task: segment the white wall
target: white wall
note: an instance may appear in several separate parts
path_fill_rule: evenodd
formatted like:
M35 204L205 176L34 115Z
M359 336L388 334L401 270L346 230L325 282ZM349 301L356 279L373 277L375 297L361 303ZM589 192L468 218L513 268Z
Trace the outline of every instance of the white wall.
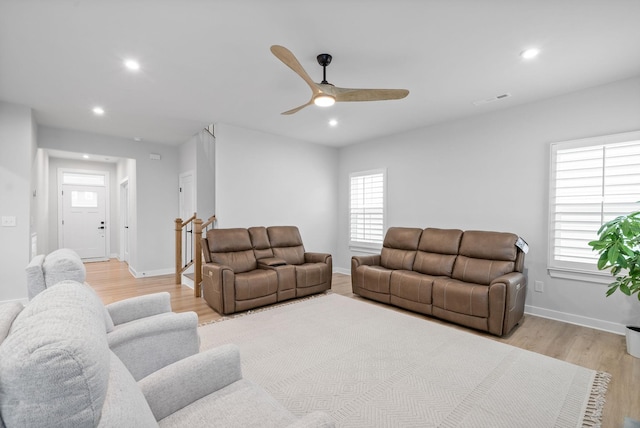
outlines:
M205 221L211 216L215 214L215 139L207 130L202 130L187 141L179 146L179 170L180 174L185 173L190 171L194 173L195 187L195 209L199 217Z
M35 157L36 153L35 128L31 109L26 107L0 101L0 216L16 217L16 227L0 227L0 297L0 301L21 300L27 297L25 269L30 259L30 248L32 224L31 205L35 186L31 182L31 167L36 161Z
M337 187L337 149L284 138L219 123L216 127L216 214L220 228L283 225L297 225L307 251L336 253L337 209L336 191Z
M136 175L130 178L130 198L137 203L130 210L131 221L130 230L131 258L129 262L130 269L137 276L164 274L175 272L174 261L174 221L178 214L178 151L176 147L146 142L134 142L127 139L47 127L38 127L38 142L40 147L80 153L135 159L135 166L130 164L129 172ZM150 160L150 153L160 154L162 160Z
M622 331L621 324L625 324L640 313L637 299L624 299L622 295L605 298L606 285L551 278L547 273L547 241L549 146L552 142L631 131L640 129L640 78L635 78L535 103L429 127L340 149L338 249L334 264L349 270L351 253L348 247L348 175L353 172L384 167L388 169L388 226L433 227L505 231L517 233L525 238L531 247L525 263L530 285L526 303L529 312L603 329ZM533 292L533 282L544 281L544 293Z

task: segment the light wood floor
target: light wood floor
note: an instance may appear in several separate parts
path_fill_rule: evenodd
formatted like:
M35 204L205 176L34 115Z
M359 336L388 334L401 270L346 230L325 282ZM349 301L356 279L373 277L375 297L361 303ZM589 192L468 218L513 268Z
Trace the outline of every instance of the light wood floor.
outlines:
M612 375L607 394L602 427L621 428L626 416L640 421L640 359L635 358L626 353L625 340L623 336L528 315L524 320L509 336L498 338L487 334L475 333L485 337L592 369L608 372ZM196 312L201 323L222 317L211 309L204 300L193 296L193 290L185 286L175 286L173 275L168 275L136 279L130 274L126 264L115 260L105 262L87 263L87 281L98 293L105 304L131 297L162 291L167 291L171 294L173 310L177 312L190 311ZM332 291L365 302L382 306L425 319L425 322L441 322L434 319L360 298L351 292L350 275L334 274ZM446 324L456 328L461 328L450 324Z

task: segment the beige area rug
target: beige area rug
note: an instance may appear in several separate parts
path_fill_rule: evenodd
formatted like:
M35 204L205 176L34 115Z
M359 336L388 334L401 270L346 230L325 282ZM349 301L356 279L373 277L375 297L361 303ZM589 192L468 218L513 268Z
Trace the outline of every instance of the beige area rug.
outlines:
M392 310L335 294L317 297L201 326L202 350L228 343L238 344L241 353L243 376L259 384L297 416L316 410L326 411L341 427L593 427L599 426L609 375L591 370Z

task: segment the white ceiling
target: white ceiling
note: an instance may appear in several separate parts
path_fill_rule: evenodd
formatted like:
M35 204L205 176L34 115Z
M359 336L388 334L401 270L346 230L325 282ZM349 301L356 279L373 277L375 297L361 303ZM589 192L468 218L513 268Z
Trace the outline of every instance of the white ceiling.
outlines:
M209 123L225 123L325 145L341 146L457 118L484 113L640 75L640 0L322 0L223 0L0 0L0 100L32 107L38 124L170 144L180 144ZM311 93L304 81L273 56L268 47L277 43L290 49L315 81L322 80L322 70L314 58L325 51L334 57L326 72L329 81L341 87L407 88L411 94L404 100L361 103L340 103L328 108L311 106L289 117L279 113L307 102ZM537 45L543 52L534 60L525 63L519 56L522 49ZM131 57L138 59L143 69L135 74L122 68L122 60ZM511 98L477 107L472 102L510 92ZM90 110L95 105L103 105L107 114L96 118ZM340 123L333 129L326 124L331 117Z

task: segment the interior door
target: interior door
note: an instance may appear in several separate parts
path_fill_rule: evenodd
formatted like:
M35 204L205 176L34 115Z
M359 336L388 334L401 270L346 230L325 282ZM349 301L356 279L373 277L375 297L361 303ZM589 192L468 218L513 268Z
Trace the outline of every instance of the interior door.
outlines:
M106 219L105 186L70 185L65 183L62 187L63 212L62 225L62 240L61 247L72 249L77 252L82 259L106 259Z

